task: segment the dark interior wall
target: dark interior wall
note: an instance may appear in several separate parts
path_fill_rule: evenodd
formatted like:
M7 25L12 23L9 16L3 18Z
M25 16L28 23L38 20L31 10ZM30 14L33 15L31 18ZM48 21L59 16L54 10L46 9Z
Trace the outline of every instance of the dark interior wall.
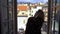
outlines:
M12 9L10 14L9 12L10 10L9 9L9 4L8 0L0 0L0 22L1 28L0 26L1 30L1 34L17 34L17 13L16 9L17 11L16 4L16 0L14 0L10 1L13 3L10 3L12 7L10 8Z
M0 11L1 15L1 34L8 34L8 21L7 10L7 0L0 0L1 1L0 3L1 11L0 9L1 13Z

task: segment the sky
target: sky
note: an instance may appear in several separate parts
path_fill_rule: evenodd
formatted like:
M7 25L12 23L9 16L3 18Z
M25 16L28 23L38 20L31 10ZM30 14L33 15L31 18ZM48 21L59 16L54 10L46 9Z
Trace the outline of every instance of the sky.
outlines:
M49 0L17 0L17 2L28 2L35 3L40 2L45 3Z

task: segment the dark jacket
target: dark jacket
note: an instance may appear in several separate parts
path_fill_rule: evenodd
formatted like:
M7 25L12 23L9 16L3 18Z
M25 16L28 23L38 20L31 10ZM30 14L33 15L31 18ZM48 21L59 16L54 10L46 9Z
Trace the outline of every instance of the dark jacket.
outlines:
M44 21L40 19L42 18L38 18L30 17L28 20L26 27L26 29L25 34L41 34L41 29L43 22Z

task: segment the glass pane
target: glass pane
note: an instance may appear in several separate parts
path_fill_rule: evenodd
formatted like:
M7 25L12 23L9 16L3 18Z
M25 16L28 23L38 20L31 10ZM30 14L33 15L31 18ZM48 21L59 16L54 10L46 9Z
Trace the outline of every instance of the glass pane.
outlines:
M52 28L53 34L56 33L54 34L59 34L59 17L60 13L59 8L59 0L54 0L53 2L55 3L52 3L56 5L53 5L53 13L52 24ZM57 2L57 3L56 4L56 2ZM55 6L55 7L54 8L54 6Z
M60 5L60 0L57 0L57 5Z
M9 22L9 33L12 34L14 33L13 28L13 10L12 6L13 8L13 4L12 0L8 0L8 12L9 18L8 16Z

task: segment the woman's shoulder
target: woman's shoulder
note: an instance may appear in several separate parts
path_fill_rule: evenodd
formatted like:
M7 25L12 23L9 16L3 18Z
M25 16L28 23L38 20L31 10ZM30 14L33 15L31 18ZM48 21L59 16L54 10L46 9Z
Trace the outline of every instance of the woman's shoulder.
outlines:
M34 19L34 17L29 17L28 20L33 21Z
M34 17L30 17L27 19L34 19Z

